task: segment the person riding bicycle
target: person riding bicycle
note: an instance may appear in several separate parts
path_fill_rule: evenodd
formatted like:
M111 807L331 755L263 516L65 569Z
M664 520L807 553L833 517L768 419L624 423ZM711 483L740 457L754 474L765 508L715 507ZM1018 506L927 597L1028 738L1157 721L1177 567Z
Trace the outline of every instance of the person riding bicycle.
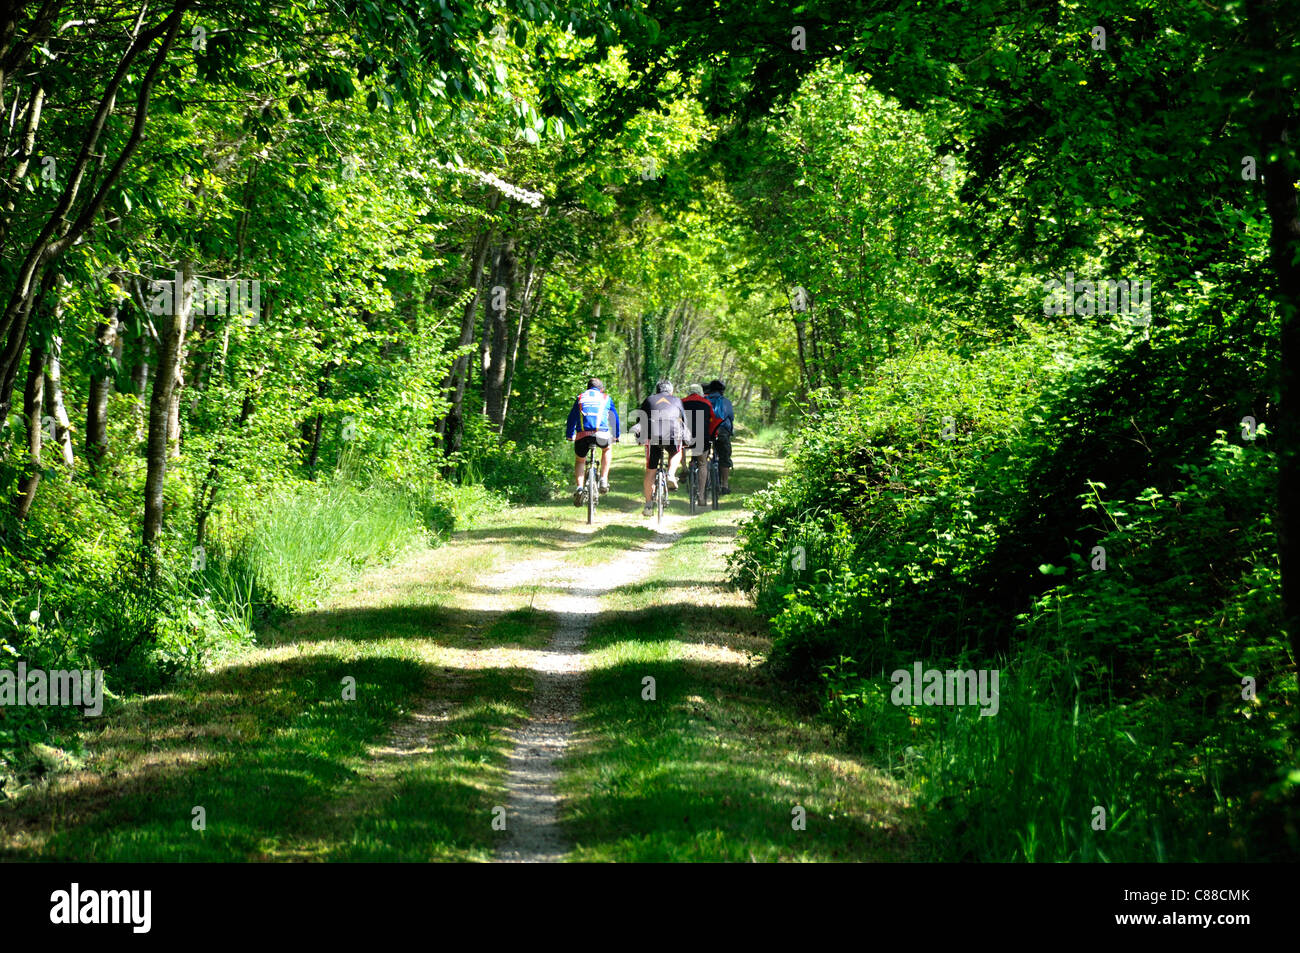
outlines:
M714 450L717 456L720 479L719 494L730 493L729 483L732 466L732 442L735 420L733 403L724 396L725 386L721 380L715 379L702 388L717 416L721 421L714 435Z
M612 458L612 444L618 440L620 433L620 421L614 402L605 392L601 380L593 376L588 382L587 389L578 395L568 417L566 438L574 442L575 458L575 478L574 505L581 506L584 501L584 480L587 454L593 444L602 448L601 455L599 493L609 492L609 474Z
M701 467L699 475L697 496L700 503L705 502L708 482L706 472L702 469L704 457L713 449L716 433L723 420L716 414L709 399L704 396L702 385L694 384L688 388L688 395L681 400L692 432L696 438L692 445L692 465Z
M673 395L673 384L667 380L659 380L655 393L645 399L639 407L640 419L631 432L646 449L646 467L643 482L644 501L643 515L648 516L655 512L652 499L655 475L665 448L670 450L667 471L668 488L675 491L678 487L676 473L681 461L684 445L692 440L682 401ZM647 424L643 429L642 420Z

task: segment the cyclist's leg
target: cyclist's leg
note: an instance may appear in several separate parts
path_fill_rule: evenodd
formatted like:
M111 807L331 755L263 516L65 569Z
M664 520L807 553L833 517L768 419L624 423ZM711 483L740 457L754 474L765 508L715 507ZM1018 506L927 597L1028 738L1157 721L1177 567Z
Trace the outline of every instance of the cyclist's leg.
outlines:
M683 453L683 446L680 444L671 447L672 453L669 463L667 476L669 483L669 489L676 490L678 485L677 472L681 464Z
M585 445L585 440L580 438L574 442L575 457L574 468L575 486L581 488L583 484L585 471L585 460L587 449Z
M612 435L607 434L603 435L604 441L600 458L600 484L602 493L608 491L610 469L612 461L612 452L613 440Z
M575 455L575 488L573 494L574 505L579 507L582 503L582 496L585 491L584 486L584 480L586 465L586 455L594 438L588 437L578 438L574 443Z
M643 482L643 492L644 500L647 505L651 502L655 475L658 465L658 454L651 451L663 449L646 445L646 461Z
M707 501L709 490L709 483L712 471L712 466L717 454L715 438L707 438L705 444L704 453L701 460L701 502Z
M716 451L718 455L720 492L729 492L729 482L732 469L732 436L721 436L716 439Z

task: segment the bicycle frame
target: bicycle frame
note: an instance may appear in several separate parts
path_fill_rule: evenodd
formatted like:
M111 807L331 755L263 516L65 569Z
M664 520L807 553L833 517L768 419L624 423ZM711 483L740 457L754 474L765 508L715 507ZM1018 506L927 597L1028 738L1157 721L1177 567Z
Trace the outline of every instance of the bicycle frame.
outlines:
M599 458L596 453L596 447L593 443L588 452L584 480L587 493L587 522L590 524L594 522L594 517L599 495L599 476L597 470Z
M671 456L667 452L670 448L664 446L658 462L655 483L654 495L657 523L662 521L662 515L667 502L667 487L668 465Z

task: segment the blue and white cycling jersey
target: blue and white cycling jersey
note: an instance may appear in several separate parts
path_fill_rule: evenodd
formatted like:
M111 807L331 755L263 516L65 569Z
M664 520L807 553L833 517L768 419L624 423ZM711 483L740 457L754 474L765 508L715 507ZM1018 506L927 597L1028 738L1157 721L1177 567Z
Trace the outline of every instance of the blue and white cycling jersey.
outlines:
M605 392L595 389L589 389L579 394L570 412L567 424L566 437L570 440L579 439L599 433L610 432L614 439L618 439L620 432L620 423L617 411L611 398Z

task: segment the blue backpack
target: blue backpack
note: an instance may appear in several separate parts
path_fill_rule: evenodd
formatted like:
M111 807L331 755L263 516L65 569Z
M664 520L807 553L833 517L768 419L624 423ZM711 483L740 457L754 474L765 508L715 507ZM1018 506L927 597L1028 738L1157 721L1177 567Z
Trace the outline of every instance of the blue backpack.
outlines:
M586 390L578 398L581 430L603 432L609 430L609 408L610 404L608 395L603 392L595 390Z
M724 435L733 435L733 422L734 408L730 400L720 393L711 393L706 396L713 408L714 412L722 421L716 433Z

